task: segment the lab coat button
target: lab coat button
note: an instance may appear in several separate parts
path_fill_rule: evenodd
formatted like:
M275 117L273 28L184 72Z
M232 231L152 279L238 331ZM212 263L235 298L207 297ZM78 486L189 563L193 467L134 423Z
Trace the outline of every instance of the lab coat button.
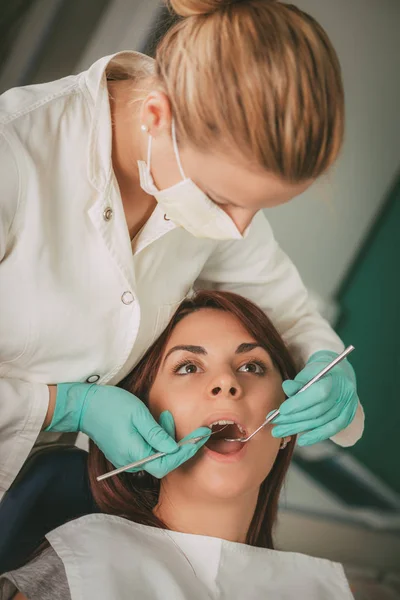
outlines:
M121 297L122 302L126 305L130 305L134 300L134 298L131 292L129 291L127 291L123 293Z
M103 215L103 217L105 221L109 221L111 220L113 215L113 211L112 208L108 207L104 210Z
M89 376L86 380L87 383L96 383L100 378L100 376L96 374Z

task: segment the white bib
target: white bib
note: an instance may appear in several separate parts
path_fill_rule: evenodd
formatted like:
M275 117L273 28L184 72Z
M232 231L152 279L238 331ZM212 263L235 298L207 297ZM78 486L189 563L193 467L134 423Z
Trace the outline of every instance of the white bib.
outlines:
M47 537L52 546L64 563L72 600L233 600L259 600L264 598L270 600L353 600L343 569L340 564L299 554L252 547L211 537L173 532L137 524L122 518L99 514L93 514L73 521L51 532Z

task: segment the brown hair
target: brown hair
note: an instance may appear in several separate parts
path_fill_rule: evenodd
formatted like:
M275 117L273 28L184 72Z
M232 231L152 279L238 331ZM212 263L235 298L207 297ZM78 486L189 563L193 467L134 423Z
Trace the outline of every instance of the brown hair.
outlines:
M120 385L136 395L147 405L150 391L156 377L168 339L177 324L186 316L204 308L210 308L227 312L235 316L252 336L268 353L284 379L293 378L296 372L293 360L282 339L264 312L248 300L233 293L221 292L201 291L192 298L183 301L162 334L150 348L136 367ZM126 473L98 482L95 477L113 468L99 449L91 441L88 464L89 475L93 497L101 512L122 516L133 521L154 527L167 528L152 512L158 500L159 480L144 471L141 477L136 474ZM246 543L259 547L273 548L272 529L277 514L279 494L291 459L295 442L294 437L284 451L280 451L268 476L261 485L257 505L247 536Z
M181 18L167 33L159 44L156 53L156 74L158 82L169 98L181 145L188 141L197 148L205 151L212 147L224 153L233 147L239 149L255 166L295 183L315 178L325 172L335 161L343 141L344 119L344 96L340 65L335 51L325 31L314 18L293 5L270 0L164 0Z

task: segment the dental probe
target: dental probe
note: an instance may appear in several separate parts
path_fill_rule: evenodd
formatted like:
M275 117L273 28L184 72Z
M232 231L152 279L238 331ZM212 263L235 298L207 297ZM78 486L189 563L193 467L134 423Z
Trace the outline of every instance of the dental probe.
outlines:
M118 474L130 469L136 468L156 459L164 456L168 453L162 452L158 452L147 457L113 470L102 475L97 477L97 481L101 481L107 478ZM193 444L216 433L219 433L223 429L228 426L226 424L222 429L203 436L198 436L185 441L178 442L178 446L182 446L190 443Z

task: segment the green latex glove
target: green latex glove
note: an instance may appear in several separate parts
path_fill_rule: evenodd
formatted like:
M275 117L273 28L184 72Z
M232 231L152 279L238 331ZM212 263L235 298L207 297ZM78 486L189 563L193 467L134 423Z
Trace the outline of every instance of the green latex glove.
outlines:
M298 439L298 445L302 446L311 445L332 437L348 426L354 419L359 401L356 386L356 376L350 363L345 359L337 365L326 375L303 392L297 394L301 387L310 380L326 366L339 355L331 351L320 351L313 354L302 371L292 380L285 381L282 386L285 393L289 398L280 406L280 414L273 422L272 436L279 438L301 433L305 433Z
M57 386L56 404L52 421L46 431L68 432L81 431L91 438L115 467L121 467L159 451L168 453L168 455L150 462L143 466L140 470L145 470L157 478L161 478L191 458L207 442L208 437L196 443L179 447L173 436L157 423L144 403L128 391L113 386L78 383L64 383ZM174 433L175 427L171 413L164 411L161 421L168 424L169 431ZM201 426L184 439L211 434L211 429Z

